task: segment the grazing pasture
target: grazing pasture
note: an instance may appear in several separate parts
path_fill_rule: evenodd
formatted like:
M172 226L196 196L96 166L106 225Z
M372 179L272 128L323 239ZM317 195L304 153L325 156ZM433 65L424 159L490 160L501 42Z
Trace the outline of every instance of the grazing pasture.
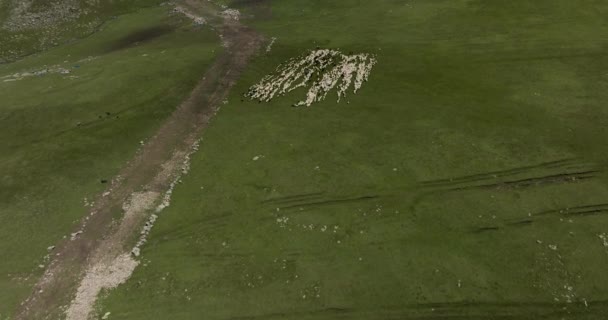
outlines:
M608 311L608 245L608 181L606 172L608 121L608 59L605 55L608 5L595 1L364 1L279 0L273 1L235 1L228 4L240 10L243 23L253 25L269 39L276 38L268 52L262 49L202 138L199 152L192 157L191 171L174 190L171 206L160 215L140 256L142 262L129 281L99 302L98 313L111 312L111 319L338 319L601 319ZM373 54L378 59L366 85L336 104L337 92L308 107L291 107L307 93L304 87L265 102L252 101L243 94L282 63L317 48Z
M162 205L136 233L120 235L137 246L132 256L121 255L134 269L118 276L130 279L111 290L102 289L94 308L94 317L110 319L549 319L596 320L608 315L608 144L608 109L607 4L600 1L376 0L182 0L172 3L113 1L97 23L89 15L67 16L59 27L86 21L96 28L66 38L49 35L58 45L40 46L39 36L14 37L14 31L0 31L0 39L10 34L10 50L0 49L3 59L16 62L0 65L0 254L0 292L0 317L11 319L62 244L86 235L77 230L96 199L102 199L120 171L150 137L165 133L183 100L192 108L215 111L200 123L208 124L181 174L162 198L157 190L136 190L148 209L160 198ZM105 207L118 222L127 220L131 207ZM0 3L0 21L11 19L6 0ZM156 176L155 168L144 166L133 174ZM252 60L248 60L261 35L266 41ZM202 89L197 99L185 99L199 85ZM324 51L333 59L315 60ZM43 311L55 317L64 310ZM192 14L194 9L205 11L200 18ZM178 133L188 135L186 125Z
M72 238L79 221L90 211L95 199L107 190L110 181L134 154L190 92L220 48L218 38L211 30L193 26L190 20L178 15L173 15L166 6L137 10L107 22L99 32L70 44L58 47L9 64L0 65L0 227L0 255L4 258L0 265L0 319L10 319L19 303L25 299L55 253L53 247ZM143 42L134 36L145 30L165 30L167 25L172 28ZM125 39L133 40L128 45L116 46L125 43Z

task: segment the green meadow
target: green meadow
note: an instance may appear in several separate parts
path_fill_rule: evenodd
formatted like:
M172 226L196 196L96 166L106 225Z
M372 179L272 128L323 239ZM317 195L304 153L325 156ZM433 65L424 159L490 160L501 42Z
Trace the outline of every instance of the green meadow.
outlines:
M276 41L270 53L263 52L253 61L204 135L200 150L192 159L192 170L175 189L171 207L162 212L142 253L142 263L127 283L108 293L97 306L100 316L111 311L111 319L602 319L608 311L608 243L601 238L608 230L608 180L606 173L608 119L607 5L599 1L512 1L276 0L264 2L232 1L232 5L251 17L244 21ZM298 90L264 104L243 99L243 92L282 62L317 47L376 54L378 63L360 92L337 104L332 92L325 101L297 109L290 106L304 97L305 90Z
M104 294L95 307L98 318L110 311L109 319L312 319L543 319L602 320L608 312L608 144L608 24L608 3L594 0L491 1L487 0L221 0L242 13L241 22L276 40L269 52L262 48L203 134L199 151L192 156L191 170L174 189L171 205L161 213L140 255L140 265L126 283ZM35 30L17 37L0 30L0 53L3 59L17 59L16 53L30 55L0 66L0 258L0 320L10 319L48 264L46 248L68 239L88 209L84 204L103 192L112 178L186 97L222 48L216 32L208 26L195 26L183 16L170 14L170 6L158 6L159 1L110 1L93 14L60 26L66 30L51 48L42 48ZM374 54L378 62L361 90L338 103L335 92L309 107L291 107L307 95L304 87L266 103L245 99L244 92L281 63L315 48ZM0 22L7 18L8 2L0 1ZM22 76L48 69L50 73Z
M0 65L0 219L0 302L0 319L9 319L20 302L27 297L46 264L47 248L69 237L87 211L85 197L90 202L108 186L101 181L110 180L136 152L141 141L152 135L164 120L189 93L213 59L216 50L221 50L215 32L194 26L184 17L169 14L169 7L136 8L135 2L129 13L107 21L96 33L68 44L7 64ZM14 82L12 75L58 68L69 70L69 75L56 72L23 77Z

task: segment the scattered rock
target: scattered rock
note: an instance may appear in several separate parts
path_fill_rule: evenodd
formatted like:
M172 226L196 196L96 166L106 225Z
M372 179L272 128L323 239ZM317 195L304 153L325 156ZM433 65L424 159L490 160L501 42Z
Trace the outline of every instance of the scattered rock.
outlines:
M188 18L192 20L195 25L203 25L207 22L206 21L205 19L199 16L197 16L193 14L183 7L179 6L176 6L173 10L174 13L178 13L182 14Z
M608 248L608 233L601 233L603 234L599 234L598 236L602 241L603 246L607 248Z
M241 20L240 19L240 11L236 9L227 9L223 11L222 11L221 15L225 18L237 21Z
M267 54L268 53L272 50L272 46L273 46L277 39L276 37L272 37L271 41L268 45L266 49Z
M70 240L72 241L76 239L78 236L79 235L83 233L82 229L81 231L80 229L79 231L72 233L71 234Z

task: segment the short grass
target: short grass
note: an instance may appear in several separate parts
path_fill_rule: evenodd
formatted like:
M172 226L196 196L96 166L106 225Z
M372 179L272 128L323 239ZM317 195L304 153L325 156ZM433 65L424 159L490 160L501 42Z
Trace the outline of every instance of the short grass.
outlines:
M143 251L142 264L131 279L99 303L100 313L110 311L112 319L523 319L603 319L608 311L608 250L597 235L608 232L605 210L572 215L568 209L608 203L607 157L608 99L606 3L595 1L515 1L271 0L272 18L252 22L269 37L278 37L272 52L256 59L204 136L200 152L193 157L192 171L175 190L172 206L163 212ZM316 46L377 54L379 62L361 93L338 105L331 99L308 108L290 108L304 94L300 91L264 104L241 100L241 93L281 62ZM589 179L565 181L560 175L594 170ZM422 181L437 180L434 188L423 187ZM517 181L521 183L492 185L498 181Z
M11 82L0 82L0 252L0 319L4 319L13 313L18 303L25 298L42 271L37 265L43 265L48 246L56 244L73 231L79 220L87 211L83 202L85 196L90 201L106 187L100 180L112 178L134 154L141 140L146 140L190 92L214 57L216 50L220 50L217 36L211 30L194 27L186 18L168 15L169 7L155 7L120 16L104 24L102 30L82 40L10 64L0 65L0 77L20 72L41 70L46 66L58 65L72 71L69 75L49 74ZM136 40L131 35L160 26L171 26L171 31L138 43L126 44L123 39Z

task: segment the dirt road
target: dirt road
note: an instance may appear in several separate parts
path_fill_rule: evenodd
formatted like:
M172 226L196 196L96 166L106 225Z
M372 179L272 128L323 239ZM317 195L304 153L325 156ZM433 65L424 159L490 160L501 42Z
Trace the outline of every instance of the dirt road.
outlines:
M226 48L216 59L192 92L189 98L181 104L155 134L111 182L109 189L97 198L91 212L81 222L72 239L67 239L58 244L53 252L53 259L31 294L22 304L17 312L16 319L55 319L68 310L68 318L79 319L87 317L97 293L105 286L90 281L108 274L128 276L138 263L129 256L134 240L139 233L144 222L182 172L182 165L188 161L188 155L222 102L245 68L249 60L261 47L264 40L259 34L230 17L221 14L220 9L215 7L206 0L184 0L178 4L186 10L205 19L219 34ZM117 222L114 218L117 212L124 212L124 217ZM113 286L121 279L113 279ZM85 300L75 302L79 297ZM125 262L117 266L116 262Z

